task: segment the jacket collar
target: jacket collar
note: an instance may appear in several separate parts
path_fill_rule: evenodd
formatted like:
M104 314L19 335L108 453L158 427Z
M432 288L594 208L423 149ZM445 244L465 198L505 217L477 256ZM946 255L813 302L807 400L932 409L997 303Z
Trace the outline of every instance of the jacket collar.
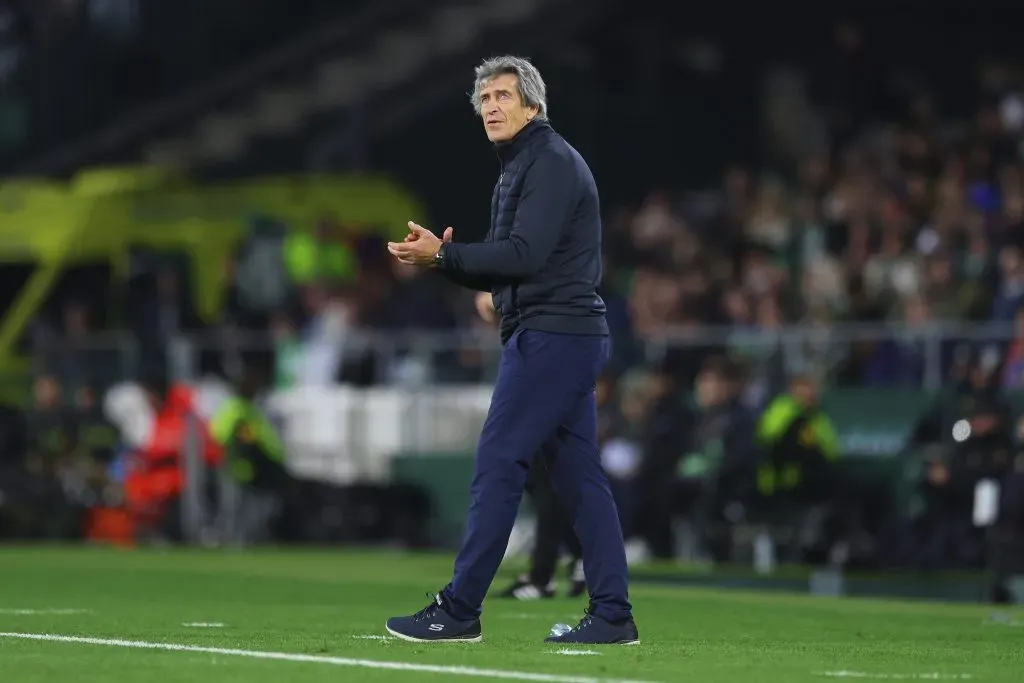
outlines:
M500 161L503 165L511 160L523 149L527 146L530 140L535 137L543 130L551 130L550 125L545 121L540 121L535 119L526 124L511 140L495 143L495 150Z

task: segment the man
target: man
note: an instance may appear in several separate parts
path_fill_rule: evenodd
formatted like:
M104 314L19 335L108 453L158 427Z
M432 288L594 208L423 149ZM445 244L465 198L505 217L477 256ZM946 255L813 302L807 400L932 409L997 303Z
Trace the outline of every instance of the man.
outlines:
M694 382L694 402L688 411L671 401L658 420L652 420L647 430L654 437L649 440L646 472L645 501L648 507L647 530L652 551L656 557L676 557L683 549L677 547L674 517L685 517L696 534L697 552L711 554L714 559L721 560L729 553L728 534L721 523L724 508L743 494L745 475L752 465L754 448L754 420L741 403L742 375L735 362L723 355L711 355L703 362Z
M982 511L976 499L981 482L998 483L997 489L1012 497L1013 488L1009 478L1015 470L1017 456L1012 417L1013 409L997 384L996 363L975 352L966 365L964 380L951 396L941 398L915 431L915 439L938 440L946 446L938 451L943 455L928 459L920 491L924 501L924 512L915 522L915 546L919 548L916 564L923 568L937 567L975 568L984 563L987 535L989 550L1000 550L992 546L991 539L1000 536L1005 527L988 520L978 525L975 515ZM951 426L964 419L970 427L965 438L957 438ZM992 502L996 505L1009 503L1003 495ZM1004 510L1003 521L1014 513Z
M758 420L756 431L756 442L767 457L757 470L757 489L762 496L770 497L779 493L785 493L804 500L821 500L834 494L838 476L835 465L839 455L837 436L832 422L819 404L819 389L815 379L801 375L791 379L787 392L779 395L768 405Z
M761 456L754 475L754 498L751 502L751 517L760 521L800 524L803 530L800 535L814 535L816 547L790 547L792 551L819 551L827 554L836 561L845 554L846 538L850 529L856 497L851 495L851 484L845 481L838 461L841 455L835 426L820 404L820 382L811 375L796 375L790 379L787 391L775 397L768 405L758 419L755 432L755 444Z
M602 277L600 202L594 179L583 158L547 124L546 86L532 63L513 56L485 60L476 70L472 102L499 157L501 172L492 197L490 230L484 243L457 244L449 227L440 239L414 222L404 243L389 243L388 250L403 263L432 268L463 286L492 293L494 308L501 312L500 333L504 347L490 407L478 445L467 528L451 581L421 612L388 620L387 631L400 638L418 642L481 641L480 607L503 557L533 459L540 452L551 474L551 479L581 542L591 603L581 622L568 633L546 639L555 643L632 644L640 642L628 599L627 568L619 520L609 484L598 458L595 385L610 352L604 303L596 291Z
M274 535L301 501L285 463L285 448L275 427L260 404L259 398L269 373L249 363L244 367L235 387L235 393L224 400L210 418L209 430L212 440L224 450L224 459L219 468L209 470L211 484L215 480L220 539L226 543L245 543L268 538L258 536L269 532L271 538L281 538Z

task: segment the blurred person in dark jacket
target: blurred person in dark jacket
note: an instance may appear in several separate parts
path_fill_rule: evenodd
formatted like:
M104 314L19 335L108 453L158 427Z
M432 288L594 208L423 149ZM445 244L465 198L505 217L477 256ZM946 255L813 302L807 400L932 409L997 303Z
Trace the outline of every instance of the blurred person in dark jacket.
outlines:
M692 416L684 401L671 365L667 361L655 372L638 379L633 387L624 386L621 395L622 429L616 440L606 445L602 458L612 480L630 482L626 486L619 484L620 495L629 498L621 503L628 510L627 547L631 561L640 561L651 555L660 558L674 557L672 523L677 511L676 469L679 461L685 452Z
M714 559L723 560L729 553L727 533L729 506L749 499L752 467L756 464L753 416L743 402L743 372L735 362L725 356L715 355L704 362L695 384L696 415L687 454L678 462L676 471L675 502L676 510L689 517L704 551L710 552Z
M0 526L7 526L6 534L21 538L50 539L68 539L79 538L83 530L83 509L69 497L67 488L73 483L76 460L79 454L77 421L73 412L64 402L63 388L55 376L41 375L35 380L33 406L29 409L25 425L26 431L24 461L7 469L4 479L5 495L11 498L7 505L6 521ZM15 431L11 437L20 440Z
M725 500L742 494L744 469L751 462L752 420L741 399L741 374L736 364L723 356L715 355L702 362L694 383L696 404L690 407L683 400L674 374L669 370L659 375L646 417L644 432L646 436L638 490L643 492L636 524L651 553L658 557L674 557L678 552L676 527L681 518L689 519L706 542L710 542L709 526L720 519Z
M563 545L572 558L569 565L570 576L569 597L577 597L585 592L586 588L582 564L582 549L568 516L559 500L552 484L545 458L541 454L532 462L525 490L532 500L535 511L535 539L528 572L520 575L500 595L506 598L529 600L554 597L557 589L555 576Z
M367 323L371 327L394 336L393 347L395 356L388 371L393 381L428 373L445 377L457 369L457 348L438 346L438 339L430 340L429 335L453 332L458 324L448 297L450 293L440 279L426 276L421 268L391 261L392 280L383 299L368 316Z
M0 538L6 538L17 535L21 504L20 498L25 495L23 491L27 474L25 468L25 458L27 450L27 432L24 412L7 406L0 406Z
M56 377L44 374L36 379L34 385L34 403L28 419L29 435L28 469L34 473L56 476L62 469L68 465L75 452L77 444L77 422L75 414L64 402L64 394L62 386Z
M951 394L941 398L915 429L915 443L930 443L945 446L928 460L920 491L925 509L913 527L914 562L922 568L979 567L984 561L986 524L977 524L979 483L988 481L1001 482L1012 472L1016 456L1012 410L996 381L997 359L986 353L978 353L971 358L964 381L957 385Z
M186 282L172 265L161 263L146 263L147 269L133 276L128 284L125 304L127 321L138 339L144 364L165 369L168 361L168 343L178 335L196 332L202 329L203 323L194 306L192 296Z
M75 476L80 500L90 506L120 504L121 498L120 487L113 484L109 475L109 469L120 443L120 435L117 429L104 415L92 386L86 385L76 390L74 398L74 415L79 455L76 459Z
M988 537L988 565L989 573L987 591L989 600L998 603L1008 603L1014 601L1009 586L1010 577L1024 572L1024 418L1019 418L1016 427L1015 452L1013 460L999 483L999 508Z

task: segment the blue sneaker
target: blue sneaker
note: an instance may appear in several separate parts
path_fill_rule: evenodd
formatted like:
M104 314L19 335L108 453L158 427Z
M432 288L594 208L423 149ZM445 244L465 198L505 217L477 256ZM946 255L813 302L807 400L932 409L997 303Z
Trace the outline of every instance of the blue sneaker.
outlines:
M589 607L585 615L576 627L561 635L547 637L544 642L562 644L613 645L638 645L640 641L637 627L632 617L620 622L613 623L593 614Z
M483 639L480 619L464 621L454 619L446 610L445 599L441 593L437 593L425 608L410 616L394 617L386 621L386 630L392 635L402 640L421 643L434 642L479 642Z

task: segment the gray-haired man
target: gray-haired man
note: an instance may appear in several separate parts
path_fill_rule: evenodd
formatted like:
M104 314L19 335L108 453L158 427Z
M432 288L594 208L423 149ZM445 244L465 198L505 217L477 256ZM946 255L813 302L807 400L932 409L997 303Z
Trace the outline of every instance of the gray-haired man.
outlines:
M586 162L547 122L546 85L531 62L514 56L486 60L477 68L472 102L499 157L502 170L492 196L490 231L483 243L457 244L449 227L441 238L411 221L405 242L388 244L389 251L403 263L432 268L458 284L492 294L495 309L501 313L500 334L504 346L492 400L477 449L471 504L464 542L456 560L453 580L421 612L388 620L387 630L397 637L418 642L481 640L481 605L503 557L534 456L545 458L553 483L581 541L590 596L588 612L572 631L547 639L551 642L633 644L640 642L628 599L627 570L620 525L610 487L598 461L595 386L608 357L609 344L604 302L596 292L602 276L600 207L596 185Z

